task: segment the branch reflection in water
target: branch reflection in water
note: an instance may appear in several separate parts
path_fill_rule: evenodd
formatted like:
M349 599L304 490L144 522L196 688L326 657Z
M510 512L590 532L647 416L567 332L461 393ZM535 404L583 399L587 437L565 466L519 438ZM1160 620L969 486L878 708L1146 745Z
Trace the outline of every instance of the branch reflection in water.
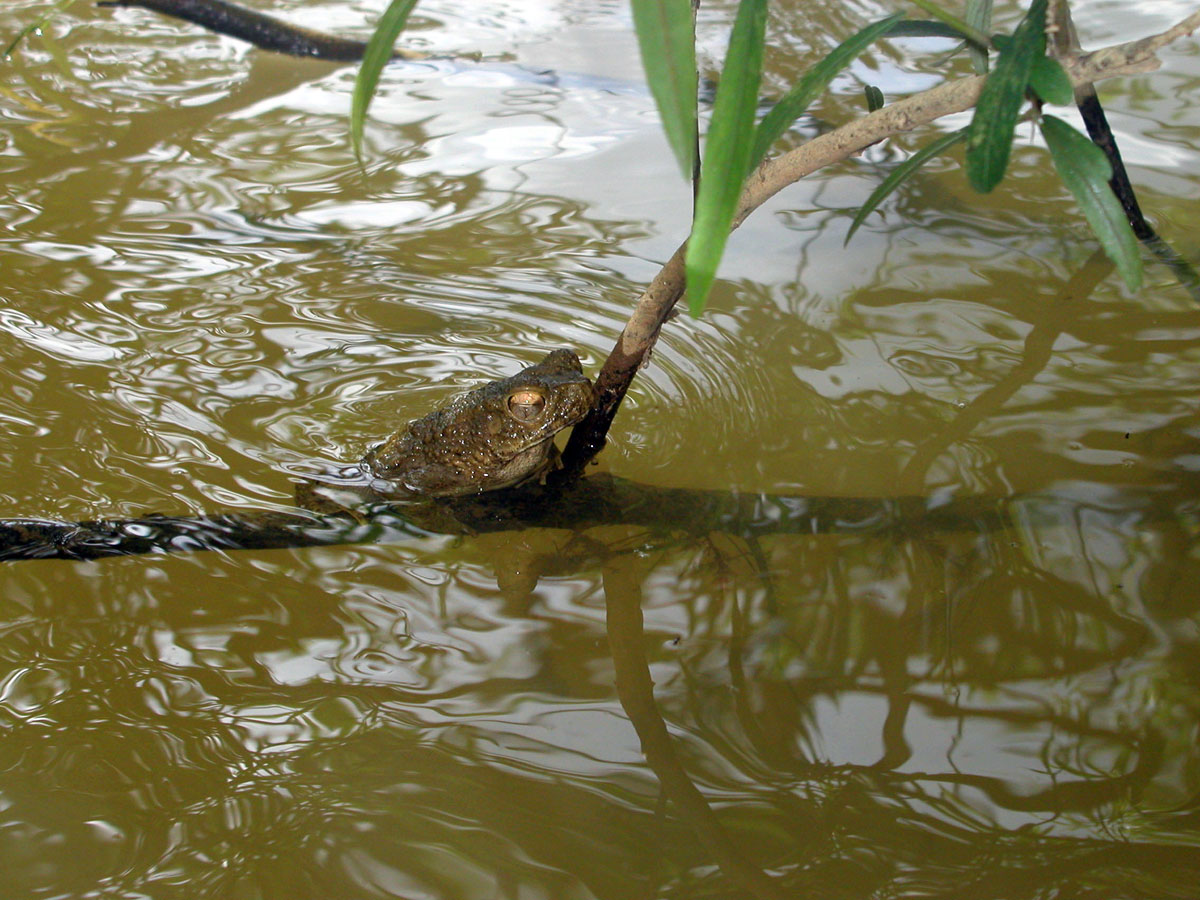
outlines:
M70 565L37 562L6 567L2 771L39 771L40 779L3 778L7 822L23 824L21 845L46 835L37 858L4 857L14 892L53 886L61 892L104 882L126 891L154 891L179 872L190 891L227 896L321 896L352 883L362 896L673 896L865 896L888 890L938 896L1033 896L1137 880L1152 896L1187 897L1198 873L1196 850L1176 839L1196 793L1193 734L1200 723L1192 610L1196 492L1183 483L1159 487L1176 518L1062 500L1040 506L1006 529L683 538L628 525L468 537L448 557L445 538L427 538L399 556L389 547L323 548L274 556L203 554L105 561L107 578L82 591ZM215 587L203 608L166 605L170 585L196 579Z
M1195 525L1196 502L1176 493L1181 520L1150 527L1132 514L1063 504L1057 526L1044 508L1038 524L1015 525L1008 532L763 538L757 552L740 538L693 548L693 564L707 576L680 571L678 556L660 550L661 569L644 554L606 560L603 568L608 630L619 697L659 783L668 813L691 828L706 863L682 877L701 880L714 897L731 886L754 897L822 896L839 887L852 897L920 889L932 896L996 895L962 879L1000 879L1009 896L1044 896L1138 879L1156 896L1185 897L1200 870L1196 849L1158 839L1157 827L1183 812L1197 785L1185 776L1200 708L1194 688L1177 680L1196 648L1193 643L1150 655L1155 628L1135 611L1182 602L1189 563L1168 553L1148 566L1131 544L1179 545ZM641 608L652 586L667 580L690 595L683 633L671 635L680 617L656 600L645 630Z

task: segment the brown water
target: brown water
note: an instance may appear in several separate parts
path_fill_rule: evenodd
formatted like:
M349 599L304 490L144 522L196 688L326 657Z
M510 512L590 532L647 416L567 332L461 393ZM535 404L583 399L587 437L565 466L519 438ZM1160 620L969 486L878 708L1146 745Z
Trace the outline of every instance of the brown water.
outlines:
M915 139L889 145L785 192L736 234L709 313L673 323L618 419L604 468L655 485L785 493L1019 497L1003 529L966 519L956 530L694 539L627 527L320 549L0 565L0 897L227 898L1196 898L1200 881L1200 309L1160 266L1136 297L1090 257L1094 246L1035 145L1021 142L1009 188L978 198L953 163L935 164L842 249L848 215ZM79 518L286 503L290 475L314 459L343 460L459 389L512 372L556 346L574 346L594 371L634 297L684 234L688 200L643 94L512 81L500 73L389 69L372 112L365 175L348 154L344 125L353 68L273 57L150 15L78 6L3 68L0 143L0 514ZM1194 259L1200 195L1200 50L1185 41L1156 75L1105 85L1103 95L1143 200L1164 235ZM638 82L625 3L423 3L417 43L505 52L532 65ZM775 86L815 58L811 48L883 14L881 5L794 1L773 20ZM861 78L893 97L934 82L933 48L910 42L873 51L814 113L841 122L861 109ZM1188 11L1186 3L1077 3L1085 44L1151 33ZM261 1L305 24L361 33L378 0ZM32 19L41 2L8 0L0 9L4 37ZM705 9L704 47L719 55L730 4Z

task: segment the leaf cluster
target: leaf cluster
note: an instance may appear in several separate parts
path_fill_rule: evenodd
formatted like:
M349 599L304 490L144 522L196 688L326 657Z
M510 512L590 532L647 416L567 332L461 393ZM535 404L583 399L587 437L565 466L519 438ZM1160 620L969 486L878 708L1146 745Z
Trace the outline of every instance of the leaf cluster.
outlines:
M686 258L689 310L695 315L702 311L735 216L744 178L830 81L874 41L885 36L953 37L961 39L978 73L988 72L993 53L995 59L968 129L940 136L894 169L857 212L847 235L847 241L877 206L929 160L964 140L967 181L980 193L990 192L1002 181L1008 166L1017 124L1027 103L1039 123L1056 170L1076 200L1090 226L1131 290L1140 287L1142 270L1136 239L1120 204L1108 183L1113 171L1101 148L1057 117L1041 116L1042 103L1069 105L1074 102L1074 88L1060 64L1046 55L1047 0L1034 0L1012 34L989 36L992 0L968 0L965 21L927 0L911 0L933 18L915 21L898 14L872 24L839 45L809 71L756 125L754 120L764 48L766 0L741 0L729 43L701 165L695 213ZM675 93L658 105L668 134L687 134L696 127L695 103ZM690 17L688 0L632 0L635 6L655 7L662 16L678 16L672 27L681 32ZM686 173L692 170L687 155L697 143L673 139L671 144ZM662 59L645 65L656 99L666 94L653 86L664 64ZM867 84L865 93L869 112L884 105L881 91ZM681 53L675 56L678 65L692 67L695 61ZM643 38L643 57L651 43ZM676 75L668 77L673 84L683 80Z
M646 78L658 108L667 141L685 177L694 181L696 201L685 261L689 310L694 316L702 312L735 218L745 178L831 81L869 46L882 37L946 37L962 39L956 51L967 49L977 72L987 73L992 54L996 55L969 128L938 137L894 169L859 208L847 233L847 241L881 202L929 160L966 141L965 165L968 181L979 193L991 192L1004 178L1022 109L1029 100L1057 171L1079 204L1089 225L1131 289L1139 287L1142 273L1136 238L1108 182L1113 173L1104 151L1062 120L1039 114L1042 103L1069 105L1075 100L1071 81L1058 62L1046 55L1045 25L1048 0L1034 0L1012 35L989 35L993 0L968 0L963 20L929 0L910 0L932 18L915 20L898 13L869 25L834 48L758 120L768 0L740 0L700 160L693 0L630 0ZM381 70L415 0L392 0L376 31L356 84L351 121L354 149L360 153L363 120ZM866 103L871 113L884 105L883 93L875 86L865 86Z

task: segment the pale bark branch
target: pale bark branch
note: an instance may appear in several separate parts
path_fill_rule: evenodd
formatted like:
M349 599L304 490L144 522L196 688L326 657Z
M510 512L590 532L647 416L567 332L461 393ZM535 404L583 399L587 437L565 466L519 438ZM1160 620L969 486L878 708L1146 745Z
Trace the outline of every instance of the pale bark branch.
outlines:
M972 108L979 98L985 77L969 76L951 81L894 103L818 137L789 152L763 162L747 179L732 228L736 228L746 217L783 188L820 169L853 156L873 144ZM604 437L629 384L652 347L665 320L684 293L684 244L679 247L638 299L628 321L597 378L598 406L592 416L576 427L567 450L568 467L576 472L603 446ZM1085 53L1067 54L1059 59L1076 87L1107 79L1152 71L1161 66L1156 54L1161 48L1200 29L1200 11L1196 11L1163 33Z

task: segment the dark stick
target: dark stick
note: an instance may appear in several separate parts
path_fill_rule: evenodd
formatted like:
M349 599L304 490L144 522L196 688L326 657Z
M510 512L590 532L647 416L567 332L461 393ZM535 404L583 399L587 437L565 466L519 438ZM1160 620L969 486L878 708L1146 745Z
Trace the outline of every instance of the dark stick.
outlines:
M37 519L0 519L0 561L45 559L94 560L115 556L208 550L271 549L387 541L421 533L400 517L359 522L349 517L316 515L298 510L294 512L255 511L197 516L155 516L126 520L67 522Z
M1114 136L1094 86L1088 85L1076 90L1077 105L1089 135L1095 144L1103 150L1109 160L1113 173L1109 184L1125 212L1134 234L1160 261L1168 267L1196 302L1200 302L1200 276L1191 264L1158 234L1145 218L1130 181Z
M1113 173L1109 183L1111 188L1123 207L1135 235L1144 242L1157 237L1155 230L1145 219L1131 184L1112 130L1094 88L1090 85L1077 90L1077 105L1089 135L1095 144L1104 151L1110 162Z
M193 23L211 31L245 41L263 49L291 55L340 62L353 62L362 60L367 42L343 38L289 24L279 19L220 0L99 0L100 7L138 7ZM392 58L422 58L421 54L396 51Z
M36 519L0 519L0 560L101 559L109 556L214 550L271 549L365 543L391 543L434 533L468 535L539 527L578 530L611 524L634 525L662 534L704 537L716 531L748 539L775 534L878 534L894 530L901 534L945 532L983 534L1012 526L1012 509L1019 504L1026 520L1044 507L1094 510L1096 514L1135 515L1143 522L1164 521L1179 515L1180 498L1194 496L1189 486L1141 498L1131 507L1112 508L1105 502L1092 503L1074 496L1036 495L1020 498L959 496L935 505L919 495L876 498L791 496L653 487L602 473L564 485L530 485L467 497L420 503L378 503L351 514L324 515L301 510L253 510L198 516L149 516L136 519L71 523Z

